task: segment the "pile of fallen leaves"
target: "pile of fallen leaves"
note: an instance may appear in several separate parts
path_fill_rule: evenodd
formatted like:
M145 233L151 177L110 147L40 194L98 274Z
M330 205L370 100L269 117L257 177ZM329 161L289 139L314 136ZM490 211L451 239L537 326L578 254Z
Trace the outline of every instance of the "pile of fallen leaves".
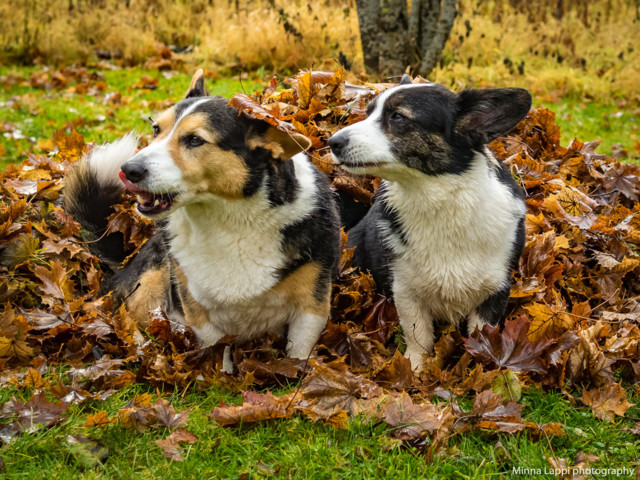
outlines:
M60 208L64 173L88 148L77 132L55 134L53 156L29 156L20 167L10 166L0 177L0 277L0 299L5 309L0 315L0 382L35 391L28 403L13 399L0 407L0 439L5 439L59 422L69 404L104 400L118 389L139 381L167 390L205 389L214 384L241 392L245 402L239 406L219 405L209 416L222 426L302 415L344 429L349 418L360 414L388 424L396 442L423 450L427 459L446 452L450 436L470 431L524 433L533 439L566 434L561 423L536 424L522 418L521 392L528 388L559 389L572 403L589 405L597 417L611 421L631 407L623 383L640 395L640 284L639 280L640 172L636 166L620 164L593 151L597 144L574 141L566 148L560 146L560 131L550 110L532 110L509 136L492 142L491 148L511 169L527 197L527 244L514 280L505 330L486 326L465 339L451 329L443 330L420 375L414 375L398 347L402 348L396 311L391 300L375 292L373 278L351 267L352 250L344 248L334 289L332 318L318 345L318 357L307 361L283 358L282 338L265 338L234 349L235 376L220 373L223 344L200 350L190 330L169 322L161 311L153 311L148 329L139 329L122 305L114 305L110 296L97 297L101 277L109 270L91 255L79 225ZM365 117L366 102L389 85L358 83L342 70L333 73L307 72L286 80L290 88L279 89L275 79L262 93L235 96L231 105L281 128L297 130L313 140L313 162L329 176L336 190L365 204L370 203L380 179L348 175L331 161L326 144L332 133ZM159 445L170 458L181 460L181 443L194 443L198 438L182 428L187 421L160 397L153 405L150 398L137 398L111 418L104 412L87 416L86 427L104 427L116 421L136 430L161 426L177 429ZM149 237L153 227L134 214L132 199L126 196L110 217L110 230L120 232L132 253ZM296 384L291 393L277 397L264 388ZM54 364L71 366L64 375L45 375ZM467 411L458 404L461 397L473 399L473 407Z

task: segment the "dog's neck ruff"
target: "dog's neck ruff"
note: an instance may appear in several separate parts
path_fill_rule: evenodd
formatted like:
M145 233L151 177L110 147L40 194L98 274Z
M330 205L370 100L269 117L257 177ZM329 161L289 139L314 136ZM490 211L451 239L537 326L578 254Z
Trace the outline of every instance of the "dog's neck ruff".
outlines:
M383 200L394 208L416 211L423 211L428 214L434 214L443 209L450 211L454 216L457 208L482 208L486 195L491 188L492 180L490 162L495 161L489 152L477 152L468 170L460 174L452 174L430 175L423 174L408 176L400 181L383 180L384 187Z

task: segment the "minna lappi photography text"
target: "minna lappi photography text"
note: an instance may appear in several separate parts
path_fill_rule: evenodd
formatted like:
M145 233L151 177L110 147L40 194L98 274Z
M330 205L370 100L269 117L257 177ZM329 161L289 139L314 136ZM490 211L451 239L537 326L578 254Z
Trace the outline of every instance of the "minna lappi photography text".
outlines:
M511 474L515 476L524 476L529 477L541 475L552 475L559 478L588 478L611 477L631 478L634 472L633 468L624 467L620 468L593 468L587 467L583 468L579 467L551 468L553 467L534 468L513 467Z
M0 480L229 479L616 479L640 480L640 0L0 0Z

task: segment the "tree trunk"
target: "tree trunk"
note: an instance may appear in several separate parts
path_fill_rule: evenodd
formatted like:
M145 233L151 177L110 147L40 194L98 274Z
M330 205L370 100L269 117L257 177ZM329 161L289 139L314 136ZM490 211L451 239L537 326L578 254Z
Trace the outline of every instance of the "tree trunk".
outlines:
M357 11L365 69L370 72L379 72L379 39L378 22L380 15L380 5L379 0L356 0Z
M419 70L421 75L426 76L436 67L437 63L440 59L444 47L452 29L457 12L456 0L443 0L440 6L439 16L437 24L431 35L422 37L422 59ZM435 3L441 3L436 1Z
M356 2L365 67L368 72L389 76L400 76L409 66L424 76L428 75L437 64L450 33L457 13L456 0L411 0L411 12L407 6L407 0L356 0Z
M408 35L408 28L409 26L406 0L381 0L380 33L379 68L379 73L386 77L393 76L401 76L404 72L407 66L412 63L410 44L410 39Z

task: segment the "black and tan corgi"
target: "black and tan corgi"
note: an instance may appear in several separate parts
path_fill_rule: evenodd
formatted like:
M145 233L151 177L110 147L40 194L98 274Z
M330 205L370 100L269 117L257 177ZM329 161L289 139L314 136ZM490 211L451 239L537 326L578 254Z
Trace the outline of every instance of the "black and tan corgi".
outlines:
M66 209L97 238L105 232L108 212L125 188L138 195L138 213L157 221L157 232L127 266L117 271L102 289L114 291L117 299L124 300L139 323L147 321L149 310L161 307L170 318L190 326L204 346L213 345L225 335L234 335L239 343L272 332L287 332L287 352L290 357L307 358L318 339L329 317L331 285L339 255L339 224L337 208L328 182L303 152L311 145L305 136L276 129L265 122L239 113L223 98L205 96L203 72L198 70L184 100L163 113L153 124L155 138L149 146L136 153L136 138L129 136L109 146L97 148L68 174L64 198ZM107 235L94 245L99 255L113 265L123 260L119 237ZM229 372L231 358L227 355L223 369Z

